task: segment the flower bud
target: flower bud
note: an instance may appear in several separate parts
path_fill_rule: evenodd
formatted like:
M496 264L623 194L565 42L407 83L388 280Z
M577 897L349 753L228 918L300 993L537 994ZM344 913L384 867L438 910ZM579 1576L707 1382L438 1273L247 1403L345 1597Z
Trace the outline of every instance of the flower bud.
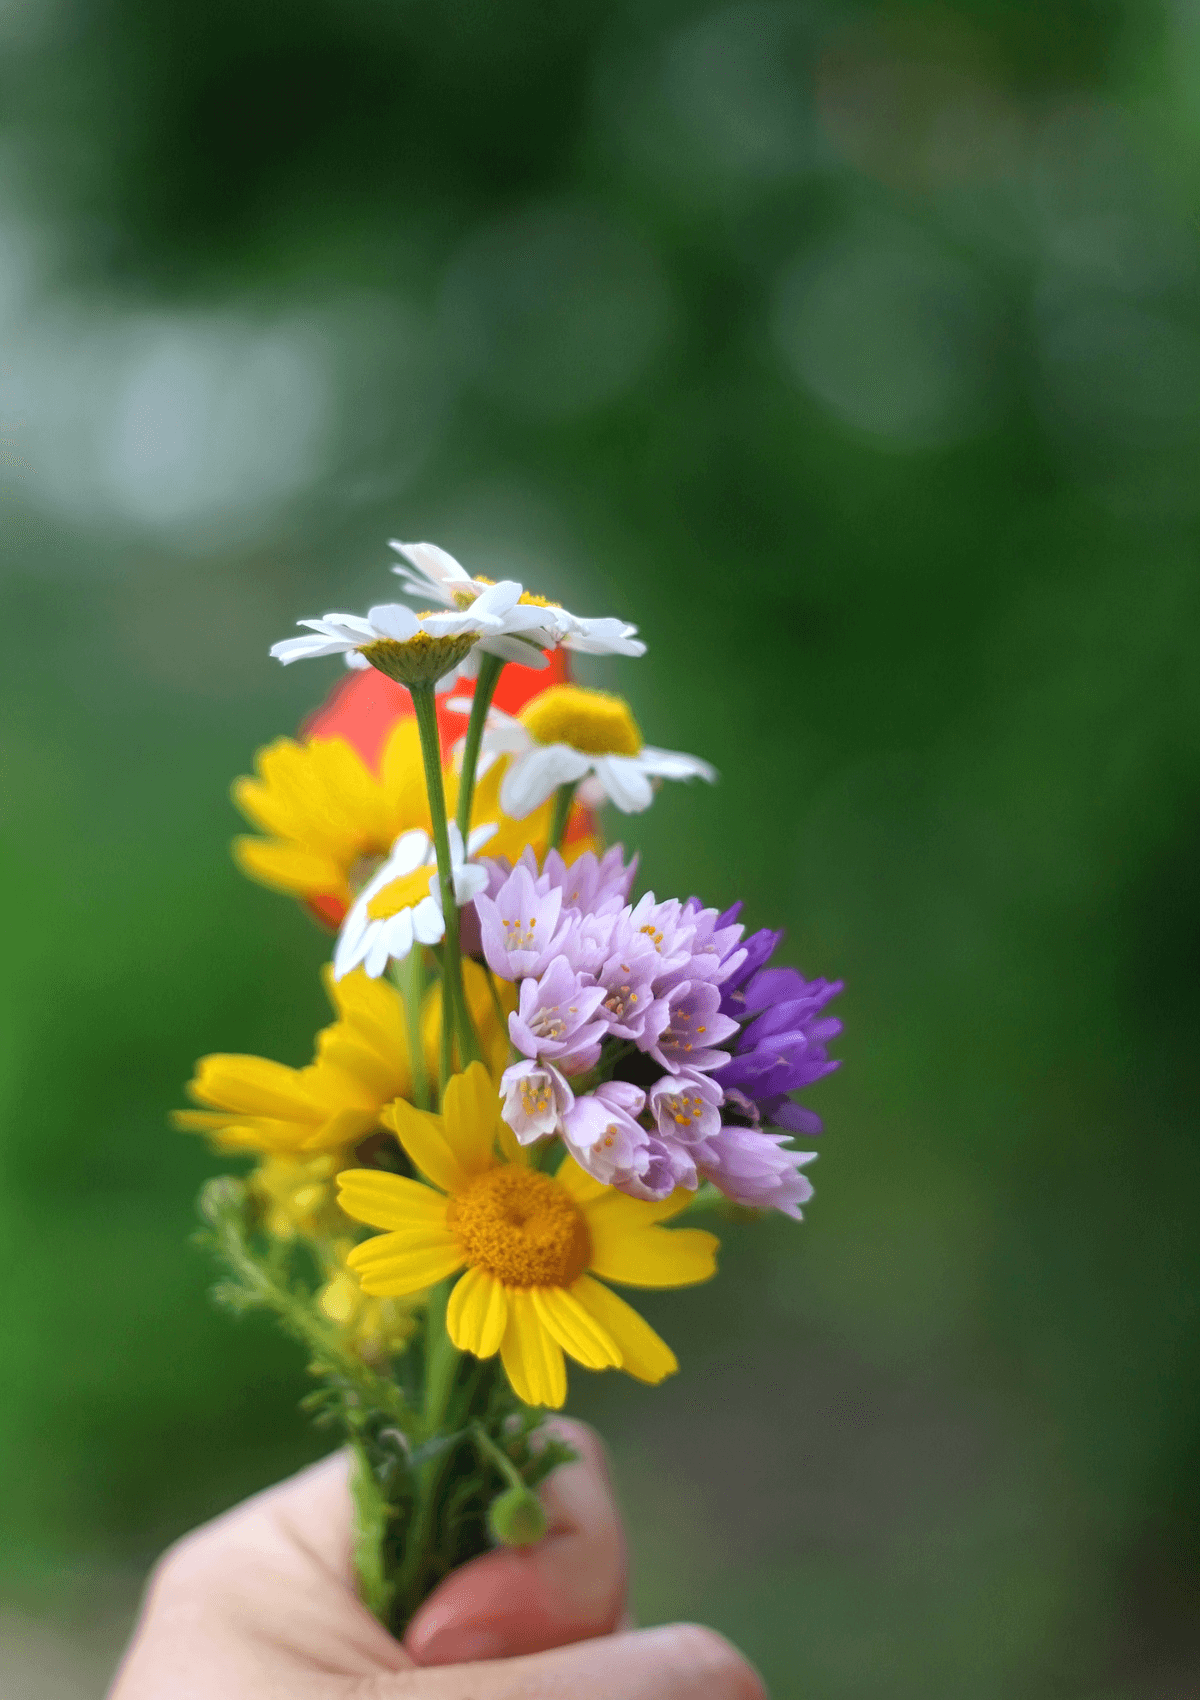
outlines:
M211 1178L202 1187L198 1201L199 1214L212 1226L219 1227L235 1215L239 1220L244 1215L247 1202L247 1190L244 1182L238 1176L224 1175Z
M524 1486L513 1486L506 1490L491 1502L488 1512L489 1529L498 1543L515 1547L529 1546L540 1540L546 1532L547 1523L544 1511L536 1494Z

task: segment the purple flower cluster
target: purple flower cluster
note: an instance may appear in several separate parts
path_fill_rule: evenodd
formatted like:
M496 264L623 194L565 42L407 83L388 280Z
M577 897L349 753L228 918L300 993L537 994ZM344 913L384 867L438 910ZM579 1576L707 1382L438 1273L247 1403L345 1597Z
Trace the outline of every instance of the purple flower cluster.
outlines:
M736 906L723 915L692 900L629 900L636 867L617 845L600 860L590 852L569 866L553 851L540 872L530 849L515 867L492 861L487 892L475 900L480 950L494 973L519 985L518 1006L509 1019L510 1039L521 1057L502 1078L503 1117L524 1145L556 1134L590 1175L638 1198L658 1200L708 1178L736 1202L798 1214L813 1188L800 1169L816 1155L788 1149L790 1133L820 1131L816 1116L792 1102L789 1094L835 1068L824 1048L842 1024L820 1013L841 985L806 981L794 970L765 966L783 935L764 931L744 940Z

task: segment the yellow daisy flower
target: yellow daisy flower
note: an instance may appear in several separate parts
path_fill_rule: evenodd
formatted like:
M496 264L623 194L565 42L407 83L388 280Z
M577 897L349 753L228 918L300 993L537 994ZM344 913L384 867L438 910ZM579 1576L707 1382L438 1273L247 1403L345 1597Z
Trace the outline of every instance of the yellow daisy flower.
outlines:
M327 968L323 982L339 1018L317 1036L315 1062L300 1070L251 1055L214 1054L200 1058L187 1092L204 1109L176 1111L172 1119L176 1128L207 1133L222 1149L259 1151L283 1156L347 1149L379 1127L382 1108L399 1095L410 1095L413 1089L403 1003L392 985L355 973L335 983Z
M278 739L257 753L257 777L244 776L233 783L232 797L241 812L268 837L243 835L234 841L233 854L242 871L259 882L307 901L327 923L337 926L359 890L402 833L417 828L431 830L416 720L408 717L395 723L384 744L377 774L343 738ZM485 853L517 860L527 843L532 844L541 861L547 846L552 804L517 822L503 813L498 802L504 764L501 771L485 775L475 787L472 827L494 823L498 828ZM458 798L458 776L449 764L442 773L451 817ZM592 840L578 837L571 844L572 856L592 847Z
M678 1368L673 1352L636 1312L596 1277L639 1287L678 1287L705 1280L715 1272L716 1237L698 1229L667 1230L659 1225L686 1206L690 1193L655 1204L636 1200L594 1181L568 1157L555 1177L538 1171L501 1121L495 1084L480 1064L449 1081L440 1117L397 1101L383 1116L429 1184L374 1170L350 1169L339 1175L340 1205L350 1217L387 1231L356 1246L346 1259L368 1295L399 1297L425 1289L465 1268L449 1297L446 1327L455 1346L485 1359L499 1352L513 1390L528 1404L559 1408L566 1396L565 1352L590 1369L618 1368L653 1385Z
M381 1126L383 1108L395 1099L411 1097L413 1088L405 1013L400 995L386 979L372 980L358 970L335 982L327 966L322 980L339 1019L317 1035L314 1063L299 1069L247 1054L214 1054L200 1058L187 1093L203 1108L173 1112L172 1122L178 1129L206 1133L220 1149L254 1151L286 1158L322 1152L344 1153ZM508 1060L507 1012L515 1007L516 989L504 982L499 988L501 1012L497 1013L485 972L473 962L464 963L464 985L474 1026L497 1084ZM441 987L435 984L427 995L421 1021L427 1076L436 1079L441 1027Z

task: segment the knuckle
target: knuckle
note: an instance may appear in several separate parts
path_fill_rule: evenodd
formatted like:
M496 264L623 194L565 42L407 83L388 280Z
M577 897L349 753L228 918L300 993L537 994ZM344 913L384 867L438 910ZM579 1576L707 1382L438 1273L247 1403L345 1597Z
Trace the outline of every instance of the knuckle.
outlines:
M147 1596L157 1598L168 1596L182 1588L192 1587L210 1568L209 1547L205 1527L186 1535L174 1543L163 1552L152 1567L147 1583Z
M681 1623L673 1628L680 1662L697 1683L697 1691L716 1700L767 1700L765 1688L754 1669L725 1637L707 1626Z

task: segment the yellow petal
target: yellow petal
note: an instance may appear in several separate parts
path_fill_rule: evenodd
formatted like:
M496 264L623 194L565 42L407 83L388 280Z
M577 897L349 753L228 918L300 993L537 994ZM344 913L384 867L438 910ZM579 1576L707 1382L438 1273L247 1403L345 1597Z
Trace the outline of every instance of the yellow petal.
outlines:
M438 1224L445 1228L447 1204L444 1197L424 1184L408 1178L376 1170L348 1168L338 1176L339 1204L346 1214L356 1220L382 1229L402 1230Z
M461 1351L468 1351L481 1358L493 1356L500 1347L508 1322L508 1303L504 1285L484 1270L471 1267L459 1280L449 1298L446 1317L447 1331L454 1345Z
M543 1325L565 1351L590 1370L599 1370L622 1365L622 1355L613 1338L572 1293L560 1288L531 1289L534 1308Z
M219 1109L252 1115L318 1123L324 1119L323 1110L312 1101L308 1071L292 1069L268 1059L238 1054L213 1054L200 1058L188 1092L199 1103Z
M607 1200L596 1205L583 1204L592 1249L588 1267L594 1273L622 1284L643 1287L669 1288L694 1284L710 1278L716 1271L715 1257L720 1243L715 1236L701 1229L668 1229L651 1224L639 1225L637 1218L620 1209L609 1208Z
M507 1023L507 1014L517 1006L517 988L510 981L495 982L502 1010L498 1016L485 969L469 958L462 963L464 988L471 1017L483 1051L485 1061L497 1085L509 1062L509 1037Z
M235 861L243 873L268 887L294 895L333 894L348 905L353 898L345 877L345 868L327 854L293 843L240 836L234 839L232 848Z
M528 1167L530 1165L532 1148L522 1147L508 1124L501 1120L498 1124L498 1142L501 1153L506 1163Z
M527 1290L511 1289L507 1291L508 1321L501 1347L502 1362L511 1385L519 1398L528 1404L559 1409L564 1402L566 1394L566 1370L562 1349L546 1329L537 1314L530 1294Z
M464 1072L454 1075L447 1083L443 1099L443 1117L446 1140L464 1171L473 1177L487 1170L494 1162L493 1150L499 1114L499 1100L496 1086L483 1063L474 1062Z
M376 1110L365 1111L347 1109L337 1111L303 1140L300 1147L305 1152L331 1150L355 1144L377 1128L379 1119Z
M469 1186L472 1175L463 1165L447 1140L442 1117L428 1112L420 1111L403 1099L397 1099L383 1110L380 1117L382 1124L394 1131L411 1159L433 1184L450 1193L462 1193Z
M380 766L382 788L388 800L393 839L403 831L419 827L429 830L430 824L418 727L415 718L409 717L398 722L389 734L383 750Z
M583 1205L587 1201L608 1196L613 1189L598 1181L585 1171L570 1155L564 1157L556 1174L556 1178L579 1204Z
M404 1296L431 1287L463 1266L462 1250L449 1232L430 1229L427 1236L423 1229L419 1238L409 1232L383 1235L357 1246L348 1254L347 1265L357 1273L364 1292L373 1296Z
M371 1094L375 1103L384 1104L396 1097L411 1095L411 1078L407 1029L402 999L385 978L371 979L360 969L335 982L328 964L324 972L325 985L340 1019L317 1035L318 1056L354 1075Z
M583 1275L572 1285L571 1294L607 1332L620 1350L623 1370L642 1381L655 1385L678 1368L674 1353L641 1316L620 1297L587 1275Z

